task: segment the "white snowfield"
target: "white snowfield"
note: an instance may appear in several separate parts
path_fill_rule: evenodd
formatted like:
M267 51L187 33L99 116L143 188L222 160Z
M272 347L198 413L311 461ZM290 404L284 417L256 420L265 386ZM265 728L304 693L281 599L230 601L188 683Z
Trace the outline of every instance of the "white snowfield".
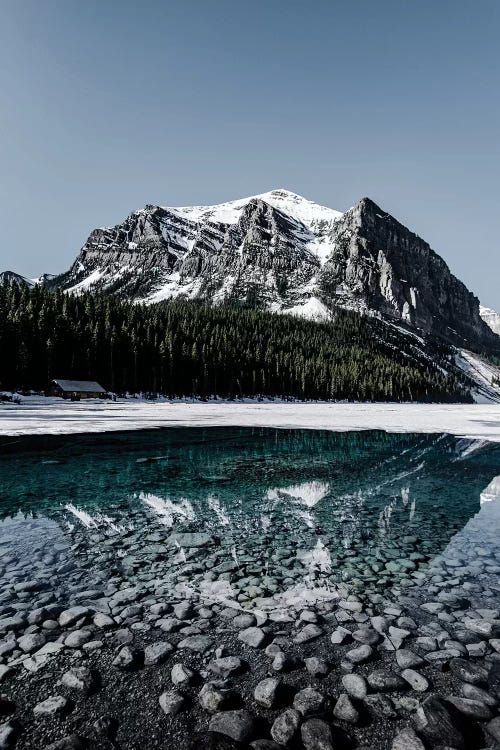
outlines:
M281 188L264 193L215 205L205 206L163 207L167 210L195 221L209 220L229 224L237 224L242 211L251 200L260 199L304 224L308 228L313 229L318 222L333 223L343 216L342 212L320 205L288 190Z
M480 305L480 315L482 318L493 331L499 335L500 335L500 314L494 310Z
M130 400L117 402L87 401L75 403L54 398L31 397L20 404L0 404L0 436L89 433L189 426L196 427L235 426L318 429L338 431L378 429L393 432L448 433L458 436L500 442L500 404L453 405L433 404L290 403L164 402L149 402Z

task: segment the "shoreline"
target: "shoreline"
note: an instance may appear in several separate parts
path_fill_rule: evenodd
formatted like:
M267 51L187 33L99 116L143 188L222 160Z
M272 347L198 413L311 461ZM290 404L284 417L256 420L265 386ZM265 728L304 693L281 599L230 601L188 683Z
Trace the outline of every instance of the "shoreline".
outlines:
M18 750L100 750L178 747L193 750L281 750L286 747L302 747L297 739L315 731L324 743L303 745L330 749L395 750L440 746L466 750L479 750L498 738L496 714L500 696L500 625L491 590L499 563L493 532L482 559L486 569L479 573L472 545L478 531L475 520L431 563L421 584L403 588L396 601L390 595L375 603L353 594L343 584L332 599L269 612L211 600L193 592L187 597L173 595L148 576L141 582L115 581L73 594L68 604L43 602L43 590L34 594L40 601L9 621L0 620L6 644L11 644L3 659L2 683L15 700L17 723L7 720ZM463 563L457 583L457 558Z

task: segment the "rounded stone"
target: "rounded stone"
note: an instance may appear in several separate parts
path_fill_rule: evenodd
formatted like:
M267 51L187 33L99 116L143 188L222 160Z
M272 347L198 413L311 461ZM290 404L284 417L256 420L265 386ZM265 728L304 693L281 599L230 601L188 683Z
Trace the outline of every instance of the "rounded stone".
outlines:
M20 649L25 653L31 653L38 650L40 648L45 644L46 640L45 635L38 633L33 633L31 634L25 635L19 638L17 643Z
M425 750L425 746L414 731L412 728L405 728L396 735L391 746L391 750Z
M295 738L299 728L301 720L301 715L296 709L287 709L276 718L271 728L271 737L279 744L286 746Z
M264 644L266 639L266 635L262 629L258 627L249 627L239 632L238 637L242 642L249 646L253 648L261 648Z
M64 641L64 645L68 648L77 649L82 647L86 643L92 639L93 635L91 631L83 629L79 629L81 630L76 630L68 634Z
M350 698L346 693L341 693L335 705L333 712L334 716L338 719L353 724L357 724L359 721L359 713L353 704Z
M401 677L409 684L412 689L418 692L425 692L429 687L429 683L425 676L412 669L404 669L401 673Z
M168 641L160 641L148 646L144 650L144 665L149 666L159 664L164 662L174 651L174 647Z
M366 680L360 675L351 673L343 676L342 679L342 683L347 693L351 696L357 699L363 699L366 697L368 690Z
M177 663L172 666L171 672L171 680L174 685L191 685L195 680L196 676L196 672L181 663Z
M311 718L303 723L301 727L301 738L305 750L335 750L331 728L326 722L318 718Z
M61 715L67 712L70 706L69 701L64 697L60 695L54 695L35 705L33 710L34 716L54 716Z
M356 648L349 650L346 654L347 659L354 664L358 664L363 663L369 660L373 654L373 650L371 646L366 644L364 644Z
M225 735L238 742L244 743L248 743L256 738L256 731L257 723L255 718L246 708L241 710L227 711L215 714L212 718L209 725L209 731L216 732Z
M257 703L269 709L273 708L276 704L278 702L280 689L283 684L277 678L269 677L271 678L266 678L258 683L254 691L254 698Z
M304 716L311 716L322 712L325 708L325 698L323 694L311 687L306 687L296 693L292 706Z
M400 691L407 688L407 682L399 675L389 670L379 669L370 673L367 678L369 686L375 691L384 692Z
M159 698L159 704L163 711L167 715L176 716L184 707L186 703L184 696L177 691L171 690L172 691L167 691L161 694Z

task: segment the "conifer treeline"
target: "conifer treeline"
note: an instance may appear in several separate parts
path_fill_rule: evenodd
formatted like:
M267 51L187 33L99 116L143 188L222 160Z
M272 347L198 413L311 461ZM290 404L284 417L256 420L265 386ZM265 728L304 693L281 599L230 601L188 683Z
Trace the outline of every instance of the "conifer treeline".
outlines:
M388 341L384 324L341 310L332 322L320 323L238 307L213 307L187 302L170 302L147 306L123 302L114 297L86 293L79 296L50 291L43 287L3 283L0 287L0 381L3 388L46 388L51 378L96 379L113 392L157 392L171 396L191 395L206 397L215 394L222 397L263 395L307 399L470 401L465 384L453 376L446 376L422 358L409 359L400 350L401 341ZM436 358L446 353L445 348L435 352Z

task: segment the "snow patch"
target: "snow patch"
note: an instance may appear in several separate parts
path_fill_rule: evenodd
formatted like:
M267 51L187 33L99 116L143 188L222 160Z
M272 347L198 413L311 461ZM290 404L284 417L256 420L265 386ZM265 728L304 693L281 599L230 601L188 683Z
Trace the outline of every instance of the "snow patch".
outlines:
M500 403L500 368L482 359L479 355L464 349L456 349L455 361L457 366L477 384L472 390L472 395L475 402L480 404L495 403Z
M217 496L213 494L210 494L207 499L208 506L214 513L218 519L221 525L225 526L230 525L230 521L229 517L224 509L223 509Z
M65 509L69 512L81 522L81 524L87 528L98 528L103 526L107 527L116 533L124 532L127 528L122 524L116 524L113 519L103 513L98 513L93 516L86 511L78 508L71 503L65 504ZM71 527L73 525L67 524Z
M184 218L198 222L209 221L231 225L237 223L242 211L251 200L259 199L297 220L315 233L320 229L325 230L342 217L343 213L318 204L292 192L282 189L278 189L244 198L215 205L199 206L169 207L164 208Z
M480 496L480 504L483 505L484 503L498 501L500 500L500 476L496 476L482 492Z
M85 291L90 289L95 283L99 281L104 274L104 270L96 269L87 277L77 284L70 288L65 291L68 293L72 293Z
M311 297L310 299L303 303L287 309L282 309L281 312L311 320L319 321L330 320L332 319L332 314L324 304L316 297Z
M271 489L267 490L267 499L274 501L280 499L280 495L284 495L290 498L296 503L303 505L308 508L314 507L328 494L330 487L329 482L312 481L288 487Z

